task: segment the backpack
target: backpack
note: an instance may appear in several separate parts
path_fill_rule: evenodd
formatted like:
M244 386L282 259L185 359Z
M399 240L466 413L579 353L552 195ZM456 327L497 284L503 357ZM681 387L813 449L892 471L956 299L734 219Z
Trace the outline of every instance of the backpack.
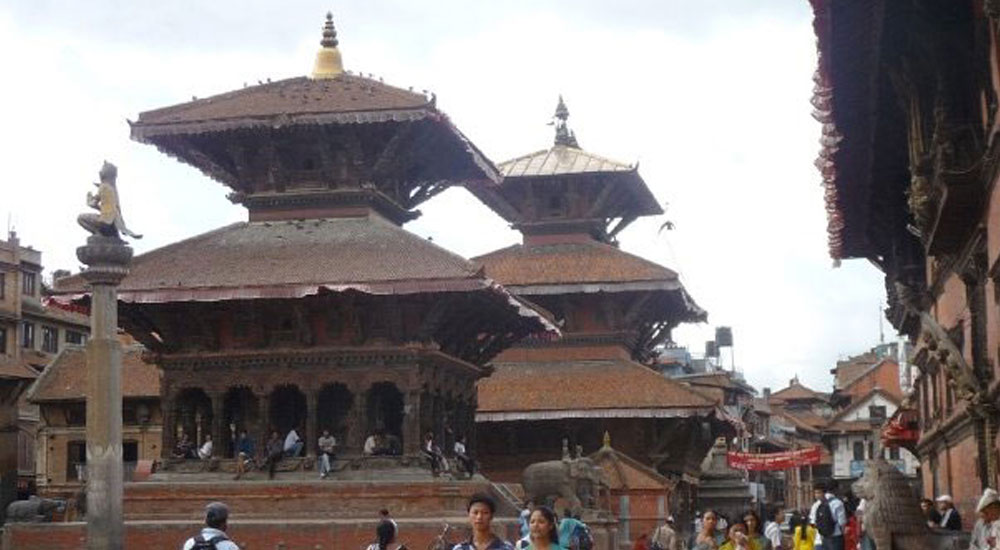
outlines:
M817 529L821 536L825 537L829 537L834 535L836 529L837 523L835 519L828 499L825 498L820 501L816 511L815 524Z
M229 540L225 535L218 535L210 539L206 539L200 535L194 538L194 544L190 550L216 550L216 543Z

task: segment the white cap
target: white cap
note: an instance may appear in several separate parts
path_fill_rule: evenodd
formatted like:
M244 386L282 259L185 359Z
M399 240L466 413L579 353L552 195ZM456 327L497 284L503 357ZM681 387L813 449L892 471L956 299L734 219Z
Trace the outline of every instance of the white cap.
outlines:
M953 501L952 497L948 494L939 495L936 499L937 502L945 502L952 503Z
M976 509L977 513L982 512L987 507L995 503L1000 503L1000 494L995 490L991 488L985 489L981 498L979 501Z

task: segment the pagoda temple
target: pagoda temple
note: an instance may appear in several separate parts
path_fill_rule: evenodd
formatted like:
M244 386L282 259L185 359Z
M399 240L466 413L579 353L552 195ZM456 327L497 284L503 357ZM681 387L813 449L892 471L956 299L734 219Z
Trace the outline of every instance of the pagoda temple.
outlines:
M523 234L523 242L473 259L492 277L514 293L550 311L561 324L563 338L529 337L503 352L494 360L495 374L480 383L477 416L484 472L493 479L515 481L528 463L560 457L562 442L588 453L600 448L606 431L616 442L616 449L673 478L680 492L671 508L675 515L686 508L692 484L698 483L699 466L719 430L725 427L715 401L649 368L658 346L670 341L671 330L680 323L705 321L706 315L687 292L674 271L619 249L615 236L640 216L658 215L663 212L636 168L583 150L567 124L568 111L561 97L555 113L555 139L552 147L501 163L502 184L494 187L470 186L472 192Z
M344 71L332 18L328 15L313 75L274 81L143 113L131 125L131 137L196 168L230 188L229 199L247 208L248 219L137 256L118 293L122 326L149 350L148 357L162 368L163 457L168 459L182 433L199 443L211 433L219 457L232 457L234 436L245 428L262 445L268 431L298 429L309 455L315 455L318 434L326 428L337 437L342 457L359 456L367 436L382 433L404 459L418 456L424 433L473 435L477 380L488 374L485 363L517 339L554 328L544 317L486 277L478 266L400 227L418 216L418 205L451 185L470 182L490 189L501 179L496 169L435 105L435 98ZM60 279L58 290L78 300L88 300L80 278Z

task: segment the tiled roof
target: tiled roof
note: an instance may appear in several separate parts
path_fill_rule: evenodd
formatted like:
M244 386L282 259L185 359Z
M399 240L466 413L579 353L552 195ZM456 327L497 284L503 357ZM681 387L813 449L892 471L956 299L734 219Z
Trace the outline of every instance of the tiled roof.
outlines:
M637 363L623 360L498 364L493 374L479 382L477 421L489 421L594 417L617 417L621 418L687 416L694 414L706 414L716 408L713 401Z
M0 359L0 379L34 379L38 377L38 373L33 369L24 360L17 361L12 358Z
M169 133L193 133L259 126L289 125L299 123L323 123L332 115L331 121L348 122L371 122L389 120L409 120L421 118L434 111L434 101L421 94L394 87L372 79L350 74L342 74L335 78L315 80L305 77L298 77L252 86L206 98L141 113L137 122L132 124L132 137L139 140Z
M588 457L602 468L611 490L648 490L661 491L674 488L669 480L654 469L611 447L603 447Z
M488 275L507 286L519 286L565 284L629 283L644 283L651 289L675 290L681 287L676 273L669 269L601 242L585 242L526 246L520 243L474 258L473 261L484 266Z
M86 353L82 347L71 346L60 352L35 383L29 391L28 397L32 402L50 401L85 400L86 384ZM155 365L142 361L142 346L129 346L122 349L122 397L160 397L160 371Z
M504 178L552 176L573 174L596 173L626 172L635 171L635 167L598 156L575 147L563 145L556 145L551 148L539 151L506 161L497 166Z
M829 400L827 395L813 390L803 385L794 379L787 387L775 392L771 396L771 400L784 401L794 400L815 399L825 401Z
M375 215L367 217L268 222L239 222L137 256L119 289L119 298L124 301L153 302L206 299L210 300L267 297L297 297L315 293L320 286L336 290L351 288L372 293L430 292L444 290L472 290L487 287L489 283L472 263ZM82 278L75 276L59 280L57 290L64 293L83 292Z
M772 412L777 411L782 416L792 421L799 427L814 431L821 430L830 420L810 410L795 409L791 409L783 407L774 407L774 403L772 403Z

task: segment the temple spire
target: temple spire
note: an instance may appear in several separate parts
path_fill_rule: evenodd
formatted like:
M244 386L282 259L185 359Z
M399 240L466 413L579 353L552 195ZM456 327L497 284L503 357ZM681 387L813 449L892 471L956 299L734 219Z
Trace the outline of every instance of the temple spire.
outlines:
M343 73L343 68L341 55L338 48L338 43L336 31L334 27L332 13L328 12L326 15L326 20L323 29L321 44L321 48L317 53L312 78L317 79L324 79L333 78Z
M555 113L555 123L556 132L554 144L578 148L579 146L574 133L568 128L567 121L569 113L562 96L560 94L558 104Z

